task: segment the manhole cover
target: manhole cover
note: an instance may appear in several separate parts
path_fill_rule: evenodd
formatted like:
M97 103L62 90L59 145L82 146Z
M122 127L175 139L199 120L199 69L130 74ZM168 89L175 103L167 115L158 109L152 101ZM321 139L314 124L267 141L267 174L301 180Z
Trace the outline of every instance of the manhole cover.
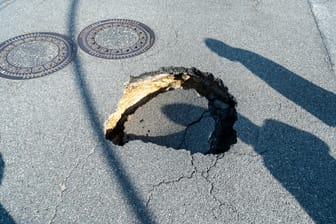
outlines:
M109 59L119 59L132 57L140 54L148 50L154 43L155 39L153 31L147 26L137 21L122 19L111 19L98 22L91 25L82 30L78 37L78 44L84 51L91 55L102 58Z
M4 78L13 79L28 79L40 77L50 74L61 69L68 64L72 60L75 50L71 40L62 35L54 33L46 33L42 32L40 33L32 33L19 36L10 39L0 44L0 76Z

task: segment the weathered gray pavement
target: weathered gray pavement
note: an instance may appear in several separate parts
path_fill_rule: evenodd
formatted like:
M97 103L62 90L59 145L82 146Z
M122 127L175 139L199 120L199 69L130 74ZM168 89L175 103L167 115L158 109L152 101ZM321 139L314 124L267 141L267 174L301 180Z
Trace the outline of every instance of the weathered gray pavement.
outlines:
M70 0L57 1L47 0L1 0L0 5L0 42L29 32L56 32L75 39L82 29L97 21L113 18L124 18L140 21L152 28L156 35L156 42L149 51L133 58L118 60L104 60L89 55L79 49L73 62L58 72L41 78L19 81L0 78L0 223L235 223L336 223L336 76L333 69L336 59L335 23L336 1L300 0L296 1L288 0L275 1L265 0L152 1ZM206 147L206 139L213 124L207 116L200 119L207 104L193 92L166 94L145 106L134 115L133 131L140 136L150 132L151 142L146 143L134 139L121 148L104 140L103 123L114 110L122 94L123 84L129 80L129 76L155 70L163 66L192 66L220 77L237 99L239 116L236 126L238 141L227 153L219 156L196 153ZM187 149L176 150L180 146ZM195 120L201 120L190 126Z

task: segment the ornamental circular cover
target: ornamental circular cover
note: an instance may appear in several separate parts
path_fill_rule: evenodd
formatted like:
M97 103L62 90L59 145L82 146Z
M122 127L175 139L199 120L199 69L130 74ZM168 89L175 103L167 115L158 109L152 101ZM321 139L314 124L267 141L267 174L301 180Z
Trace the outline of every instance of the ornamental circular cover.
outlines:
M78 37L78 43L81 49L87 53L94 56L107 59L121 59L135 56L145 52L153 45L155 40L154 33L148 26L137 21L124 19L111 19L98 22L90 25L81 31Z
M52 73L61 69L72 61L75 51L75 46L71 40L60 34L54 33L40 32L38 33L32 33L18 36L10 39L0 44L0 77L11 79L28 79L41 77Z

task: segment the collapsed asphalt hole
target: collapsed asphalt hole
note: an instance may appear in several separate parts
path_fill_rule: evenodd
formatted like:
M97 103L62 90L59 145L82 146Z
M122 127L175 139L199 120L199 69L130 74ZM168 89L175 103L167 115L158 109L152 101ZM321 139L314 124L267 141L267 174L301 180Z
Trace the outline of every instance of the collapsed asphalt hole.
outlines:
M202 125L196 126L204 119L208 119L207 124L211 118L214 122L213 129L208 140L208 147L203 147L202 150L190 150L194 152L211 153L216 154L224 152L228 150L232 144L236 143L236 133L233 126L237 119L236 106L236 102L233 96L228 92L228 88L224 86L222 80L216 78L210 73L202 72L194 68L172 67L167 67L153 72L145 73L136 77L132 77L130 82L126 85L123 96L119 102L116 112L111 115L105 124L105 137L118 145L124 145L128 140L140 139L146 142L151 142L172 147L177 149L186 147L187 132L196 127L196 133L204 134L204 128ZM162 110L168 118L178 124L186 123L183 131L175 131L175 133L166 133L166 135L157 136L150 134L151 129L148 129L146 134L143 133L139 135L126 133L125 126L137 109L142 107L160 94L177 89L193 89L199 94L207 99L208 108L203 110L202 114L197 119L187 123L184 118L177 120L172 109L173 107L190 111L194 111L199 109L197 106L189 105L181 101L181 97L177 97L175 103L167 104L162 106ZM152 116L147 119L156 127L160 127L160 121L153 122L156 118ZM141 117L138 121L138 129L144 121ZM174 140L178 135L182 135L182 141ZM167 144L170 138L174 143ZM156 107L156 110L160 109Z

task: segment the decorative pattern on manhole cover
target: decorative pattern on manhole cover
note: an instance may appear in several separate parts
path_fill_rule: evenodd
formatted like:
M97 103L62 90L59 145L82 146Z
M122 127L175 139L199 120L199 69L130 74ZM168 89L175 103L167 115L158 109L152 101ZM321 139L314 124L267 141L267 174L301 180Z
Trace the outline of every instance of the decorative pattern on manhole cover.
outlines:
M75 51L75 45L69 39L62 35L54 33L39 32L41 33L32 33L19 36L10 39L0 44L0 77L11 79L28 79L41 77L57 71L61 69L69 63L70 63L73 58Z
M98 57L108 59L120 59L132 57L140 54L148 50L153 45L155 40L154 33L148 26L136 21L124 19L111 19L98 22L90 25L83 30L81 32L78 37L78 43L82 50L83 50L89 54Z

